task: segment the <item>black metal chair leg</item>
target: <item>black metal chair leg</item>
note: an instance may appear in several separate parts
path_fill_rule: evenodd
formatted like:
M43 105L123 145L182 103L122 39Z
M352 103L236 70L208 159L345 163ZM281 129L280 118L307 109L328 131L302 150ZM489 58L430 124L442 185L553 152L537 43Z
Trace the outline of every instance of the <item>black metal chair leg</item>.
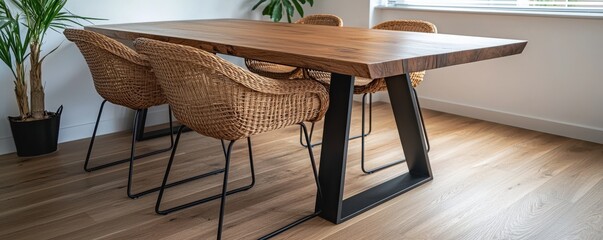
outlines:
M142 196L159 190L159 187L152 188L138 193L132 193L133 178L134 164L134 160L137 159L135 155L136 146L138 130L139 131L143 130L138 127L140 123L139 118L142 116L144 109L136 111L135 117L133 125L133 132L132 137L128 176L127 191L128 197L133 199L138 198ZM172 133L170 136L170 147L166 149L159 150L146 154L140 155L138 158L143 156L148 156L167 151L173 149L174 145L174 138ZM174 185L177 185L194 180L200 178L197 176L174 183ZM173 128L173 121L171 113L171 107L169 107L169 125L170 129Z
M367 133L362 133L364 134L354 136L349 138L348 141L360 138L364 136L365 137L371 134L372 130L372 93L364 93L362 99L362 110L364 115L366 100L366 96L369 95L369 129ZM312 139L315 125L314 121L311 125L309 138L310 140ZM304 147L308 147L307 143L304 143L302 139L302 129L300 126L300 144ZM320 142L310 144L313 146L311 147L322 145L322 141ZM364 127L364 123L363 121L363 125Z
M371 169L366 169L365 162L365 140L362 136L361 145L361 168L363 172L367 174L371 174L388 168L404 162L406 161L406 159L402 159ZM422 111L419 110L420 117L421 119L422 129L424 133L426 145L428 153L430 149L430 144L428 139L424 121L423 118ZM364 108L363 104L362 119L362 131L364 134L364 123L365 119ZM420 110L420 107L418 97L416 90L413 88L415 99ZM372 109L369 110L372 112Z
M265 239L269 239L292 228L313 218L317 216L321 213L321 209L316 209L314 213L310 214L299 219L271 233L259 238L259 239L263 240ZM318 173L311 144L308 148L309 157L312 167L315 182L317 189L318 201L322 201L322 191L319 182L318 177ZM300 123L300 127L304 134L306 141L310 143L310 137L308 136L308 132L304 123ZM318 204L319 206L322 204Z
M128 162L131 160L131 157L115 161L97 166L93 167L89 167L89 164L94 143L103 110L107 100L103 100L101 104L95 125L89 146L86 158L85 160L84 169L86 172L90 172L106 168ZM143 154L134 157L135 160L171 150L173 146L173 135L171 139L170 147L163 149L158 150ZM170 122L170 127L172 123L171 116L171 109L169 110Z
M300 145L307 148L308 147L307 143L304 143L303 140L303 131L302 127L300 127L300 131L299 138ZM311 125L310 135L310 139L312 138L313 130L314 132L315 122L312 122ZM312 144L311 143L312 147L322 144L321 143L323 142L320 142Z
M201 204L220 198L223 195L218 194L198 200L177 206L164 210L160 209L163 196L166 188L177 185L181 181L170 184L167 184L168 179L171 168L174 160L181 133L185 126L181 126L176 137L174 149L172 151L166 170L161 187L159 187L159 195L155 207L155 212L158 214L164 215ZM251 184L235 189L229 191L225 194L229 195L251 189L255 184L255 174L251 146L251 139L249 138L247 139L249 150L249 155L251 178ZM219 169L193 177L196 179L202 178L214 175L225 172L225 169ZM227 157L229 156L229 150L225 147L223 139L221 141L224 152L224 156Z
M221 202L219 214L219 219L217 233L217 239L220 240L222 236L222 231L224 218L225 202L227 194L228 174L229 174L230 160L231 155L233 146L235 142L234 140L229 143L226 153L225 159L225 167L222 190L222 193L220 197L221 198Z
M184 179L168 184L164 182L161 186L153 188L137 193L132 193L134 161L135 157L133 158L135 150L136 136L138 129L136 125L140 123L139 119L135 119L132 143L131 155L129 172L128 181L127 191L128 197L134 199L158 191L162 189L168 188L179 185L196 180L200 179L223 172L223 169L214 170L214 171L202 174ZM177 140L178 142L181 135L181 133L187 129L186 126L183 125L178 128L178 136ZM170 137L172 143L169 149L175 149L175 143L173 133ZM171 115L171 109L170 107L169 126L171 130L173 127L173 123ZM142 109L136 112L136 118L140 117L142 113ZM173 161L173 158L175 151L172 151L170 161ZM171 167L171 162L169 166Z
M124 162L114 162L106 164L96 167L92 168L88 168L88 166L91 155L92 150L97 132L101 117L104 109L104 105L106 104L107 100L103 100L100 106L99 112L97 116L97 118L93 132L90 142L86 158L85 160L84 169L86 172L90 172L96 170L108 167L119 164Z
M405 159L400 160L392 162L388 164L375 168L371 169L367 169L365 165L365 134L364 136L365 128L365 104L363 104L362 109L362 114L361 118L362 124L361 129L362 127L361 142L361 168L364 173L369 174L388 168L401 163L405 162ZM369 110L369 115L371 119L369 119L370 127L372 124L372 106ZM363 103L364 103L366 95L367 94L363 95ZM372 99L370 99L370 102L372 102ZM372 128L371 126L369 129Z
M226 157L226 147L224 141L225 140L220 140L221 142L221 144L224 156Z
M368 93L369 99L369 129L367 133L363 135L366 137L372 132L372 93ZM367 94L363 94L362 101L362 107L363 117L364 115L365 108L366 102L366 96ZM363 122L362 125L363 128L365 126Z

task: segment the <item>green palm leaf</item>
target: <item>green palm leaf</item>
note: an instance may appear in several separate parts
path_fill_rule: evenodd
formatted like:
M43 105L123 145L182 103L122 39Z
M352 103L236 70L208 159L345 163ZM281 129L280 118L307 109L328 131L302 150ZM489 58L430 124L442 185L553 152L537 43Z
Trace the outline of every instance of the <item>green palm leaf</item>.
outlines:
M275 22L279 22L282 18L282 8L283 6L282 1L281 3L277 3L273 9L271 16L273 21Z
M257 0L257 3L253 5L252 10L256 10L260 6L263 4L267 4L262 11L262 15L270 16L271 20L275 22L281 21L283 14L287 16L288 23L291 23L296 11L302 18L304 15L303 5L309 3L312 7L315 1L311 0L270 0L269 2L266 0Z

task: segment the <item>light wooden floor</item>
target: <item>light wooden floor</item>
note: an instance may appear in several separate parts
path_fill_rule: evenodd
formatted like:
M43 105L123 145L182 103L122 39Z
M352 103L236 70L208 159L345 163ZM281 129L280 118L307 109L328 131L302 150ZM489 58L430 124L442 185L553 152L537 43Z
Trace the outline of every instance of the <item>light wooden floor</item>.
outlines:
M580 141L447 114L425 110L426 123L432 147L430 154L434 180L340 225L316 218L279 236L288 239L603 239L603 145ZM88 140L61 144L59 153L39 158L20 159L12 155L0 156L0 239L214 239L219 203L215 201L166 216L158 216L153 211L156 193L134 200L127 198L125 192L127 164L91 173L82 170ZM253 189L227 198L225 239L251 239L267 233L300 216L312 212L315 190L306 150L298 145L298 127L289 128L253 138L257 183ZM172 179L188 176L213 168L222 168L223 160L219 141L186 132L180 146ZM375 108L375 131L367 140L369 164L376 164L394 160L402 154L389 105L379 103ZM350 142L346 190L348 196L392 177L399 172L406 171L405 165L371 175L362 175L359 166L359 140ZM168 204L179 203L220 192L221 175L170 189L167 193ZM138 161L136 167L136 190L159 184L168 154L163 154ZM99 162L128 156L129 133L100 137L94 152ZM242 140L235 148L232 169L232 187L246 185L249 176L245 145ZM139 153L167 145L167 138L140 143ZM357 111L353 120L353 134L359 130ZM319 158L319 147L314 150Z

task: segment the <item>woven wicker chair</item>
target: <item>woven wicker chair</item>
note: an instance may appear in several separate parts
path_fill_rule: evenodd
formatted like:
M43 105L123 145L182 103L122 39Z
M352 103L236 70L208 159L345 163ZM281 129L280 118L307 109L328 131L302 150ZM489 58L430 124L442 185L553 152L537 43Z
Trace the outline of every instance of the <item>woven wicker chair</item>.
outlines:
M135 156L137 130L139 126L139 119L145 109L168 103L146 58L124 45L112 39L100 34L85 30L73 29L65 29L64 34L68 39L76 44L87 62L93 78L93 82L97 92L104 99L101 104L89 146L84 166L85 171L90 172L123 163L129 162L127 193L130 198L135 198L159 190L159 187L136 193L132 193L134 160L171 150L174 144L173 134L170 134L170 147ZM128 158L89 168L89 163L102 112L107 101L136 111L132 139L130 157ZM169 114L170 131L172 127L171 108ZM196 179L190 178L173 185Z
M357 136L351 137L350 140L354 139L361 138L361 168L364 173L369 174L382 170L403 162L406 160L400 160L372 169L367 169L365 165L365 142L364 138L370 134L372 130L372 94L378 92L388 90L384 79L370 79L358 77L355 79L354 94L362 94L362 133ZM406 31L432 33L437 33L437 29L435 25L427 21L415 20L394 20L381 23L373 27L373 29L400 31ZM308 70L307 74L310 78L322 82L325 86L329 86L331 74L318 71ZM413 87L417 87L421 82L425 75L425 71L410 73L411 82ZM369 98L369 127L368 132L365 132L365 108L368 94ZM425 132L426 141L429 151L430 147L421 114L421 120L424 133ZM314 126L312 124L310 132L310 138L311 140ZM300 133L300 143L304 146L308 146L303 143ZM314 146L321 144L320 142L310 144ZM415 97L417 96L415 91Z
M328 106L328 91L321 84L311 80L275 80L250 73L210 53L190 47L146 39L136 39L135 44L136 49L149 57L150 61L177 119L198 133L218 139L231 141L226 150L226 159L222 193L218 229L218 239L221 238L226 196L230 160L233 144L238 140L246 138L249 150L250 164L253 166L250 136L300 123L305 131L304 121L315 122L322 119ZM316 212L272 233L268 237L275 235L317 215ZM176 138L174 149L164 177L164 186L167 181L180 136L180 131ZM319 195L321 198L316 167L311 146L308 150ZM177 210L206 202L206 200L199 200L174 208ZM164 190L161 189L156 206L156 212L163 213L159 209ZM304 134L309 142L307 130Z
M271 63L252 59L245 59L246 66L250 71L265 77L273 78L278 79L297 79L304 78L304 69L296 67L290 66ZM336 26L340 27L343 26L343 20L335 15L321 14L317 14L315 15L309 15L296 21L295 23L298 24L324 25L329 26ZM313 74L320 74L322 73L317 71ZM322 74L328 74L327 72Z

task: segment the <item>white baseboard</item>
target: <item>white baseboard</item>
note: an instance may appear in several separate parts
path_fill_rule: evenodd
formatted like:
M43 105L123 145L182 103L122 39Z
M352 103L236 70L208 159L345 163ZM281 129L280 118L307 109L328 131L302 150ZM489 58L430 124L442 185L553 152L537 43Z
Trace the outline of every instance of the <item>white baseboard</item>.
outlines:
M488 109L456 103L430 98L420 97L421 107L438 111L469 117L498 123L532 130L588 141L603 144L603 129L560 122L548 119L544 119L528 116ZM91 137L94 126L94 122L80 125L61 128L59 136L59 142L67 142ZM98 134L102 135L126 130L131 128L131 118L122 118L120 119L113 119L103 120L100 125ZM147 117L147 126L162 124L167 122L167 108L161 108L153 111L149 111ZM14 152L15 148L12 136L8 136L0 138L0 155ZM387 95L377 94L373 100L389 102Z
M577 139L603 144L603 129L593 127L561 122L553 120L540 118L493 110L435 99L431 98L419 97L422 108L430 109L443 112L464 116L498 123L537 131Z
M73 141L91 137L94 128L95 122L92 122L74 126L62 127L59 133L59 143ZM127 130L132 128L132 122L133 118L124 117L126 118L115 118L102 120L99 126L97 135L99 136L103 135ZM167 107L149 110L147 117L146 126L151 126L168 122ZM12 136L0 137L0 155L16 152Z

